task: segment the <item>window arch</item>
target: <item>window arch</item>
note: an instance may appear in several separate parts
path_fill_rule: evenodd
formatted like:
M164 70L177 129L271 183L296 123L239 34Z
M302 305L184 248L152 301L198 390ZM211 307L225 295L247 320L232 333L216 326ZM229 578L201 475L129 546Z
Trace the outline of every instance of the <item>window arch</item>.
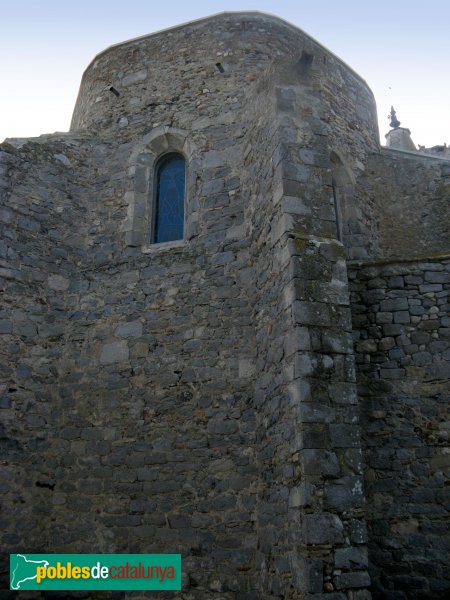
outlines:
M183 239L184 235L185 205L185 190L186 168L185 159L181 154L175 153L171 153L162 157L156 166L156 186L154 200L152 224L152 243L159 243Z

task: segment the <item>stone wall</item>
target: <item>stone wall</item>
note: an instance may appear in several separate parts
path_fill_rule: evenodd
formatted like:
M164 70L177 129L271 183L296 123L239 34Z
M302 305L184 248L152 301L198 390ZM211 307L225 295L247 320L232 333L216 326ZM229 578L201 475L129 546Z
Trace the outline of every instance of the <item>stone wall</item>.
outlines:
M450 199L450 164L448 160L390 149L384 149L379 153L369 155L364 175L360 180L359 186L364 188L366 195L366 201L370 208L370 216L374 226L372 235L377 238L373 245L374 249L367 258L398 258L428 256L448 251L449 241Z
M0 256L5 300L0 322L3 345L2 436L9 458L2 478L7 517L2 524L2 542L10 552L182 552L183 592L172 596L193 600L276 600L367 600L369 586L366 521L370 524L372 573L375 593L414 598L437 597L444 587L443 557L443 428L437 424L446 378L448 272L444 266L447 162L379 152L373 96L364 82L338 59L300 31L274 17L247 13L221 15L116 46L97 56L84 75L70 133L5 143L0 154L3 216ZM183 153L187 164L185 240L167 244L148 244L155 159L169 150ZM394 256L405 238L404 256L417 256L427 247L434 256L429 261L371 265L366 261ZM369 501L366 519L360 432L365 439ZM346 258L367 262L351 263L352 307L350 303ZM356 382L358 373L364 420L361 432ZM390 224L391 205L405 215ZM357 370L353 351L351 315L356 342ZM415 243L420 223L424 242ZM436 571L424 578L430 561ZM431 554L421 553L419 538Z
M7 227L6 313L2 323L8 385L3 403L9 459L4 488L8 518L3 525L4 542L11 551L22 551L26 539L27 551L78 552L181 552L184 557L184 584L194 598L222 592L227 598L254 587L256 539L254 519L259 472L255 464L255 418L251 403L254 367L254 336L248 294L248 241L229 234L230 225L243 219L238 174L225 159L200 171L205 192L197 191L204 226L196 244L161 248L149 254L132 248L119 257L120 228L124 217L123 200L128 173L121 167L122 185L111 169L120 154L101 141L86 142L82 152L70 154L71 141L54 143L61 158L55 160L53 142L29 143L16 150L5 147L5 159L11 184L5 192ZM88 153L91 188L82 190L82 157ZM51 172L49 187L37 188L36 180L47 181L46 169L53 170L61 164L69 173ZM28 212L38 214L34 246L30 241ZM24 164L31 149L35 151L31 175ZM76 174L77 185L70 195L64 183ZM55 239L48 234L56 218ZM215 195L210 188L219 183L221 192ZM229 147L236 142L231 129Z
M70 136L67 140L49 136L47 140L25 142L20 149L4 143L0 153L1 167L3 171L0 190L2 203L1 235L2 317L1 324L2 383L1 388L2 428L1 439L3 456L8 458L2 465L2 489L4 504L2 528L5 547L18 548L26 541L35 549L53 545L49 535L52 528L53 497L57 460L64 460L57 438L62 422L59 394L61 367L71 314L67 307L73 305L74 276L77 272L77 262L86 254L80 229L73 230L73 222L83 223L87 210L81 199L89 195L84 178L83 139L79 136ZM2 562L2 582L8 567L6 553Z
M448 255L439 259L372 264L350 270L353 324L356 340L358 382L363 420L363 434L366 460L367 522L369 529L369 554L375 598L410 599L447 598L449 586L447 557L449 552L448 455L449 424L448 417L450 358L450 264Z
M369 529L369 563L375 598L411 599L444 598L450 586L444 558L448 552L448 500L445 495L448 478L448 441L449 361L448 316L449 273L448 269L450 174L448 161L429 156L383 148L380 153L369 154L364 170L349 193L358 199L359 190L364 190L366 215L371 225L363 239L367 253L363 260L350 262L351 309L356 352L358 387L363 421L362 425L366 466L367 522ZM349 258L355 258L351 247L359 240L344 236ZM348 206L339 207L343 214L348 214ZM349 200L345 193L340 195L344 202Z
M299 246L305 243L327 266L320 290L344 275L341 255L333 250L336 231L328 167L328 130L334 118L335 94L321 85L324 77L347 81L351 94L336 122L335 143L362 158L367 144L376 147L372 97L364 83L338 60L300 32L273 18L218 16L212 29L209 20L116 47L99 56L85 74L73 123L90 133L17 142L4 150L23 162L32 148L65 171L54 175L47 196L45 225L37 239L36 256L67 253L50 264L41 327L52 327L46 345L33 337L25 361L19 307L28 319L31 290L10 296L11 314L4 332L20 349L8 372L11 390L25 376L26 411L16 399L7 400L6 438L11 445L24 443L11 464L7 501L17 517L6 524L5 534L11 550L20 549L24 533L13 529L17 520L27 532L28 551L181 552L184 557L184 585L193 599L214 594L224 598L320 596L323 590L366 587L368 580L354 578L346 535L350 526L333 513L348 509L323 500L325 479L333 477L342 488L348 469L360 469L353 453L359 443L354 436L349 447L341 440L338 453L320 457L329 438L306 396L304 410L297 407L313 363L341 381L347 367L350 387L354 371L334 345L322 357L320 335L330 321L311 322L317 298L305 299L294 282L322 276L300 265ZM148 246L139 229L149 216L141 197L150 176L148 153L168 150L175 141L187 155L188 172L186 241L174 245ZM24 175L22 162L9 172L27 206L34 193L36 173ZM357 119L364 134L360 139L346 137L346 113ZM336 417L333 435L343 437L346 419L354 423L353 407ZM306 324L313 327L310 349L298 344ZM20 266L33 246L24 244L11 258ZM49 371L36 390L36 364L45 363ZM335 308L342 313L343 340L348 339L348 308ZM347 466L328 471L348 449ZM32 443L24 420L40 431ZM77 189L59 201L69 182ZM316 185L324 186L319 204L315 202ZM308 421L308 432L300 433L303 417ZM14 194L4 200L14 207ZM209 57L203 48L217 49ZM333 546L341 548L335 561ZM104 86L112 84L119 96Z

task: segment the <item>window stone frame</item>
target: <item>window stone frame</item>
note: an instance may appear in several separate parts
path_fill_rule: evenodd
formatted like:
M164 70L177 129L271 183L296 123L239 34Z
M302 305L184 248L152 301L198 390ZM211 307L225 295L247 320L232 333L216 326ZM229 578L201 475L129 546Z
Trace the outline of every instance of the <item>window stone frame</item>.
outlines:
M144 252L161 247L167 247L175 245L182 245L194 237L197 231L198 217L198 205L195 192L198 164L196 147L188 137L187 132L169 127L158 127L153 130L136 144L130 156L128 171L131 189L125 193L125 201L127 205L127 217L122 228L125 235L125 246L141 247ZM184 236L182 240L177 240L152 244L152 222L156 199L157 169L164 156L172 153L181 155L185 160L186 175L185 190Z

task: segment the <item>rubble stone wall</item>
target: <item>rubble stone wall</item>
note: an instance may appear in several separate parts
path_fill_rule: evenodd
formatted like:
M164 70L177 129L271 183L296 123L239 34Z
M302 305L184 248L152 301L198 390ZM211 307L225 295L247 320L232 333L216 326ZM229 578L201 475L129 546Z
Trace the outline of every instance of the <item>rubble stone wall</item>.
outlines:
M448 251L450 236L448 224L450 220L450 164L448 160L385 148L379 153L371 154L368 158L364 175L358 185L364 187L378 241L375 249L368 258L391 259L438 255Z
M356 339L356 357L366 465L365 480L367 495L367 523L369 530L369 554L375 598L445 598L449 588L447 556L449 551L448 454L449 426L448 418L450 358L450 259L448 255L438 259L381 263L350 269L353 326Z

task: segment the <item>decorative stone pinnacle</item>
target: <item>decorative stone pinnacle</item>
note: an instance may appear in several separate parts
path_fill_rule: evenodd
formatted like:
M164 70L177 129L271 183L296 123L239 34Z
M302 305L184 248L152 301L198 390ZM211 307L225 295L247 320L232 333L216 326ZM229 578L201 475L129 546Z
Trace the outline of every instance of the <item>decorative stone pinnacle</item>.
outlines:
M390 126L395 129L399 127L401 123L398 120L396 116L396 111L395 111L393 106L391 106L391 111L389 116L388 117L390 120Z

